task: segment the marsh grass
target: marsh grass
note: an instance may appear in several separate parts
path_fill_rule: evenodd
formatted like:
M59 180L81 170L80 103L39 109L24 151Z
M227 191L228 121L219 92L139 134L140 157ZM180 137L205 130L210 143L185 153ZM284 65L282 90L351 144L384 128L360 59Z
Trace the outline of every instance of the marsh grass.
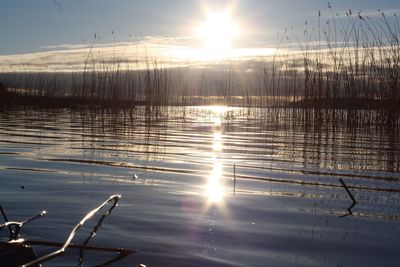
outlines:
M330 18L325 20L325 27L321 27L321 13L318 14L318 29L309 29L307 21L305 24L304 41L300 41L291 31L287 31L285 36L289 43L295 43L300 52L300 56L296 57L284 56L284 60L278 63L281 67L277 75L284 78L278 82L283 84L278 91L287 96L294 98L297 106L328 107L377 108L382 105L390 109L397 109L400 102L399 73L400 68L399 23L396 13L390 19L382 11L377 18L363 17L361 11L356 14L349 9L344 17L334 13L329 4ZM292 79L302 82L296 86L292 86ZM301 102L295 99L301 98Z

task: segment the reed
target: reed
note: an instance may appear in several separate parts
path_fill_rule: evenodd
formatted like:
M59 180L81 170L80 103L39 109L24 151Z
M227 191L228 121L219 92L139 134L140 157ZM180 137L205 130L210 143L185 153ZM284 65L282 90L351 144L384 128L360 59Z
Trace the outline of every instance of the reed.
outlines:
M291 31L287 31L286 38L289 44L295 43L299 56L280 55L279 69L274 72L273 90L273 95L278 98L278 102L287 105L294 101L296 107L369 108L377 108L380 104L390 109L397 109L399 102L399 65L400 61L399 31L397 15L390 19L382 12L379 19L364 18L360 12L355 15L350 9L343 18L334 13L329 5L331 16L325 23L325 28L321 27L321 13L318 14L318 31L305 29L304 34L304 41L300 41ZM301 82L295 84L292 81Z

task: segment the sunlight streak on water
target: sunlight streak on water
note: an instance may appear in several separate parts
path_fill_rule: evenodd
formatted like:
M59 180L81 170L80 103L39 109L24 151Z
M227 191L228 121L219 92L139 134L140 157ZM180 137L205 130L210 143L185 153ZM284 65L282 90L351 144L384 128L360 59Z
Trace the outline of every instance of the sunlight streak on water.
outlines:
M223 153L223 146L222 133L220 128L222 123L222 119L227 111L227 107L221 106L214 106L210 108L213 113L212 119L213 123L213 138L211 155L210 157L213 161L213 168L211 173L207 181L206 194L209 202L216 204L221 204L224 196L224 187L222 182L223 176L223 164L220 158Z
M222 120L220 117L216 116L213 117L213 122L215 126L221 126Z
M215 133L214 131L214 138L213 147L213 151L218 152L218 151L222 151L223 146L222 141L222 136L220 131L216 131Z
M215 160L212 172L209 177L207 181L206 191L206 195L209 201L213 203L216 203L221 202L224 196L224 188L221 182L222 178L222 164L216 158Z
M197 108L210 111L214 113L216 115L224 115L227 111L236 109L238 108L231 107L220 105L213 105L211 106L205 106L195 107Z

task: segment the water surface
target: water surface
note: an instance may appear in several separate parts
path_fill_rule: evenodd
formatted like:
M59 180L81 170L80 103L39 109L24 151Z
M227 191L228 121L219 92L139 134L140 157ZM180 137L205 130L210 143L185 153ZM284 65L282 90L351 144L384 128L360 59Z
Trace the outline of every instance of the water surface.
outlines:
M399 117L395 114L373 111L353 111L258 109L211 107L189 107L158 110L137 109L131 112L44 110L33 108L17 108L0 111L0 202L11 220L21 220L43 209L48 210L48 215L23 228L23 236L40 240L63 241L76 223L91 209L113 194L123 195L119 205L104 222L91 244L138 249L139 253L117 262L113 266L134 266L141 263L151 266L397 266L400 259L400 183L400 156ZM67 254L49 262L43 266L74 266L78 264L79 253L70 250ZM94 266L113 257L109 254L85 253L84 266ZM341 177L358 202L349 212L352 200L340 182ZM85 240L94 223L81 230L76 240ZM38 248L38 254L50 251Z

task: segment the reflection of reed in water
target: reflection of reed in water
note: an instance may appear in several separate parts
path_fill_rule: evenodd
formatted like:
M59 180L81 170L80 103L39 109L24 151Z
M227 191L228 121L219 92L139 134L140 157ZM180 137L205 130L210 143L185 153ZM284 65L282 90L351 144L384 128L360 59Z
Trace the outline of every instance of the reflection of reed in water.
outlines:
M278 161L302 165L304 171L318 171L325 172L346 170L355 171L361 176L369 171L384 171L395 173L400 171L400 114L381 111L361 110L285 109L240 109L227 111L228 115L224 116L224 133L235 135L239 132L253 134L241 137L233 143L228 140L224 148L224 154L242 153L239 158L247 155L256 160L267 161L271 163ZM114 148L118 150L131 150L140 151L153 159L160 159L162 153L169 153L172 148L177 146L176 142L165 142L172 138L175 141L183 140L179 144L182 148L195 146L187 144L193 141L191 123L201 116L206 120L211 118L199 109L166 107L156 111L138 108L130 111L122 110L82 111L69 113L70 125L60 125L66 114L64 110L45 110L25 109L21 115L31 119L20 119L21 127L41 129L43 133L52 128L67 127L71 129L81 129L81 133L75 132L81 138L83 148L107 148L106 140L112 136ZM197 127L195 133L209 133L210 129L206 127ZM18 120L10 113L3 113L3 119Z
M263 121L254 120L254 114L249 114L251 127L249 133L258 128L268 142L257 142L253 149L260 149L271 154L266 156L261 154L257 159L267 161L268 165L251 164L239 165L236 174L237 179L266 182L280 188L287 188L285 184L292 188L297 188L305 194L325 195L332 198L338 193L344 200L346 196L336 179L346 177L349 181L349 187L366 202L385 200L388 208L399 201L398 196L400 190L399 183L400 142L399 133L400 119L397 113L374 111L308 109L270 109L257 112ZM398 220L398 216L388 215L394 211L386 211L381 214L355 211L356 216L393 220ZM267 174L263 177L250 174L261 168ZM286 177L282 177L281 173L286 173Z
M227 132L234 132L239 130L252 132L256 130L263 134L255 145L242 143L247 147L254 150L251 154L259 155L259 159L265 161L284 160L302 163L304 171L321 169L323 172L347 170L357 171L361 175L366 171L386 171L392 173L400 171L400 132L399 128L400 124L399 114L382 111L360 110L339 110L279 109L250 109L248 110L229 111L229 116L224 117L224 127ZM154 154L168 151L166 145L162 143L162 138L169 139L166 135L171 134L168 124L176 124L186 128L184 113L187 118L198 115L190 114L190 110L181 108L173 109L166 109L155 113L139 109L128 112L121 111L117 113L113 112L78 114L79 119L83 128L94 133L119 135L130 140L143 140L124 144L128 147L137 148L144 145L143 153L149 154L149 158L154 158ZM241 143L237 143L233 146L228 146L223 150L228 153L238 153ZM245 122L235 122L235 117L247 116ZM73 112L72 116L76 118L77 114ZM278 152L279 158L275 157Z
M118 110L106 109L101 112L97 111L89 110L78 112L72 112L71 115L74 121L78 121L83 130L88 135L82 136L82 148L91 148L91 154L99 150L101 155L102 148L117 152L114 156L119 157L124 155L129 157L129 153L134 152L140 153L146 156L146 161L154 161L161 160L166 152L166 148L163 144L165 135L168 112L161 108L155 108L150 110L146 107L129 110ZM91 155L92 158L96 158L96 155Z
M233 177L232 164L236 163L236 175L238 182L236 192L239 196L246 185L241 180L261 181L286 191L289 187L306 194L315 194L309 190L320 190L325 192L338 191L341 187L337 179L344 178L356 195L365 193L365 199L372 193L392 194L399 191L400 170L399 117L397 113L367 110L281 109L224 109L224 113L216 121L210 108L166 107L155 111L140 107L130 111L103 110L94 112L88 111L73 112L57 110L52 111L28 109L19 113L19 117L2 114L3 120L24 122L26 129L38 128L35 132L43 142L65 138L71 138L72 146L78 153L82 153L82 158L70 158L58 155L45 160L56 162L66 162L123 168L152 172L178 174L202 177L208 174L204 170L212 159L205 156L213 147L221 162L224 177ZM56 131L71 133L56 137ZM219 144L223 134L223 147ZM208 137L213 134L213 141ZM214 123L219 125L216 130Z
M272 127L278 131L284 131L286 142L286 150L294 153L293 157L297 160L301 158L305 168L313 168L363 170L369 171L382 170L390 172L398 172L400 168L398 161L400 148L399 135L400 118L398 113L366 110L362 111L356 110L328 110L318 109L314 110L304 109L295 109L291 110L273 110L269 113L263 114L265 127Z

